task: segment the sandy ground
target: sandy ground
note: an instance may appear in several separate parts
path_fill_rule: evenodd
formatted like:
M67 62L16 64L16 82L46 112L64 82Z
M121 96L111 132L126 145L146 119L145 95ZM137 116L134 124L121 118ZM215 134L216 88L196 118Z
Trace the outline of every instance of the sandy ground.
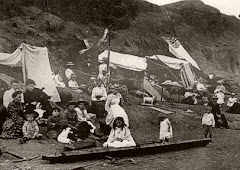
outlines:
M202 148L197 148L181 151L167 153L154 155L148 155L140 157L126 158L111 160L108 159L95 161L88 161L64 164L50 164L46 161L41 160L41 156L37 159L20 163L11 163L15 158L5 153L0 157L0 169L42 169L40 170L49 169L59 170L72 169L79 167L85 167L82 169L167 169L165 168L175 169L239 169L240 167L238 160L240 156L239 149L240 131L238 131L240 123L240 115L226 114L228 121L229 119L230 129L214 129L214 137L213 142L206 147ZM157 107L172 111L175 113L168 114L164 114L145 106L135 105L141 103L140 99L131 96L124 106L129 116L131 131L136 142L140 144L141 143L155 141L158 139L159 131L159 123L157 117L160 116L164 116L169 117L173 127L174 136L170 141L179 141L191 139L199 139L203 137L203 130L201 127L201 117L204 112L203 106L191 106L180 104L159 103ZM37 141L39 140L28 141L26 144L20 145L18 140L0 140L1 144L7 146L7 150L27 158L31 157L58 153L63 151L63 145L53 140L47 140ZM191 113L185 112L188 108L194 112ZM226 107L221 110L226 110Z

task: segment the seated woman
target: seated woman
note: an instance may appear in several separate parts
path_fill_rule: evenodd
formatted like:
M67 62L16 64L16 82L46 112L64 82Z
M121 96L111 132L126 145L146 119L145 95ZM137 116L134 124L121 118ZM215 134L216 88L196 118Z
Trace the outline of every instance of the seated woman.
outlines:
M113 88L110 87L110 89L111 93L107 96L107 99L105 105L105 110L108 112L112 104L113 105L115 104L122 105L123 101L123 97L122 96L118 91Z
M194 96L193 91L192 89L187 89L184 95L184 98L181 102L185 104L194 105L194 101L193 94Z
M228 98L227 105L228 107L232 107L234 104L235 103L237 102L237 98L235 97L235 93L231 93L231 97Z
M1 136L1 138L6 139L14 139L22 137L22 127L24 122L23 121L23 111L24 109L21 102L22 97L22 93L19 91L17 91L12 94L13 101L9 103L7 110L7 112L9 115L9 116L3 125L3 130Z
M54 77L54 81L57 88L58 87L65 88L66 87L65 83L64 83L62 78L61 77L59 73L60 73L60 70L57 70L55 73Z
M23 95L24 97L24 101L26 105L32 105L37 106L41 105L42 106L41 109L46 111L43 116L43 118L47 118L46 119L50 116L52 112L52 108L49 102L49 100L51 97L49 96L41 90L37 88L35 88L35 84L36 85L34 81L30 79L29 78L26 82L27 89L25 93Z
M106 119L106 125L108 125L112 128L113 127L113 123L117 117L121 117L123 118L126 125L127 126L129 127L129 121L128 116L125 111L121 106L117 104L113 104L113 106L112 104L108 112Z
M107 126L106 125L105 120L107 113L106 115L105 106L105 102L107 98L107 94L106 89L103 85L102 81L99 78L98 80L97 78L96 83L97 86L93 88L91 97L92 101L92 104L91 109L92 113L96 114L96 117L99 122L100 126L100 129L104 131L105 134L109 134L110 130L111 129Z
M102 145L105 147L125 147L136 146L136 144L132 136L131 135L130 131L128 127L124 122L123 118L121 117L117 117L114 121L112 130L111 131L107 141Z
M63 117L65 118L66 122L66 127L70 127L73 131L75 135L81 139L86 139L90 133L91 126L86 122L79 122L78 120L78 116L76 110L75 112L75 107L76 103L72 101L71 100L68 104L68 108L63 112Z
M230 98L228 99L227 106L230 107L226 112L236 114L240 114L240 104L237 98L233 96L235 96L235 93L232 93Z

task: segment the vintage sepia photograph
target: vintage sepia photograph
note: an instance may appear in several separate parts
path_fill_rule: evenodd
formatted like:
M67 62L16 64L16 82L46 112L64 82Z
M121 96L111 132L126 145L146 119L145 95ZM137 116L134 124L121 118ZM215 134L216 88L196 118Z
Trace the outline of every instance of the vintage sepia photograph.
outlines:
M240 0L234 0L0 0L0 170L150 170L240 170L240 144Z

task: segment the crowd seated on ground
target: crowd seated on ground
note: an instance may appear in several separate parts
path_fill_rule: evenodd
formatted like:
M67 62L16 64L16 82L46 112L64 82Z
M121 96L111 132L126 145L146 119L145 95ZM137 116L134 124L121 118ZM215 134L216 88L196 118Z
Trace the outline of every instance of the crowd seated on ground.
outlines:
M4 105L6 107L7 117L4 121L1 121L3 130L1 134L1 138L6 139L13 139L20 138L20 143L25 143L29 140L36 139L41 139L46 136L47 138L54 139L62 143L70 144L74 142L78 142L94 135L95 138L102 137L103 147L122 147L137 146L130 132L129 126L130 122L127 113L122 106L124 101L124 94L128 95L128 90L127 88L116 83L108 85L109 81L108 79L101 79L105 76L106 63L99 67L99 72L102 71L98 79L92 79L93 83L93 87L91 93L91 101L90 103L78 96L78 100L70 100L65 107L61 109L58 107L52 107L49 102L50 96L43 92L43 89L37 89L34 81L30 79L26 81L27 90L23 93L17 90L18 83L13 81L11 90L5 92ZM225 115L221 113L220 108L224 101L221 92L226 91L222 85L219 85L213 98L212 107L212 111L216 122L216 126L222 126L228 129L228 124ZM76 79L76 75L72 70L73 62L68 62L67 66L69 66L65 73L67 79L69 80L68 85L75 92L80 89ZM209 104L207 89L200 79L196 89L200 94L204 104ZM196 95L192 89L187 89L182 103L191 104L196 104L197 102ZM65 88L58 71L57 71L54 77L57 87ZM229 99L228 106L232 108L240 106L233 94ZM45 125L47 129L46 133L41 134L39 129L42 129L42 124L38 122L38 118L43 118L47 120ZM151 84L158 84L154 77L151 77L152 80Z

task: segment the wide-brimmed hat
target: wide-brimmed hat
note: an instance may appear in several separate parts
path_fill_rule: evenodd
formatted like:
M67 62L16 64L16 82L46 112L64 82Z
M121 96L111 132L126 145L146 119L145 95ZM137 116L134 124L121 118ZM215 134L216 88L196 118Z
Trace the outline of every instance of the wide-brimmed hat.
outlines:
M90 103L83 98L81 98L77 101L79 102L76 102L76 105L79 105L80 103L84 103L85 106L88 106L89 104Z
M65 65L69 66L73 66L75 64L73 62L69 62Z
M235 93L231 93L231 95L235 96L236 94Z
M213 99L218 99L218 97L214 95L212 98Z
M76 102L74 101L69 101L67 105L67 106L72 105L76 105Z

